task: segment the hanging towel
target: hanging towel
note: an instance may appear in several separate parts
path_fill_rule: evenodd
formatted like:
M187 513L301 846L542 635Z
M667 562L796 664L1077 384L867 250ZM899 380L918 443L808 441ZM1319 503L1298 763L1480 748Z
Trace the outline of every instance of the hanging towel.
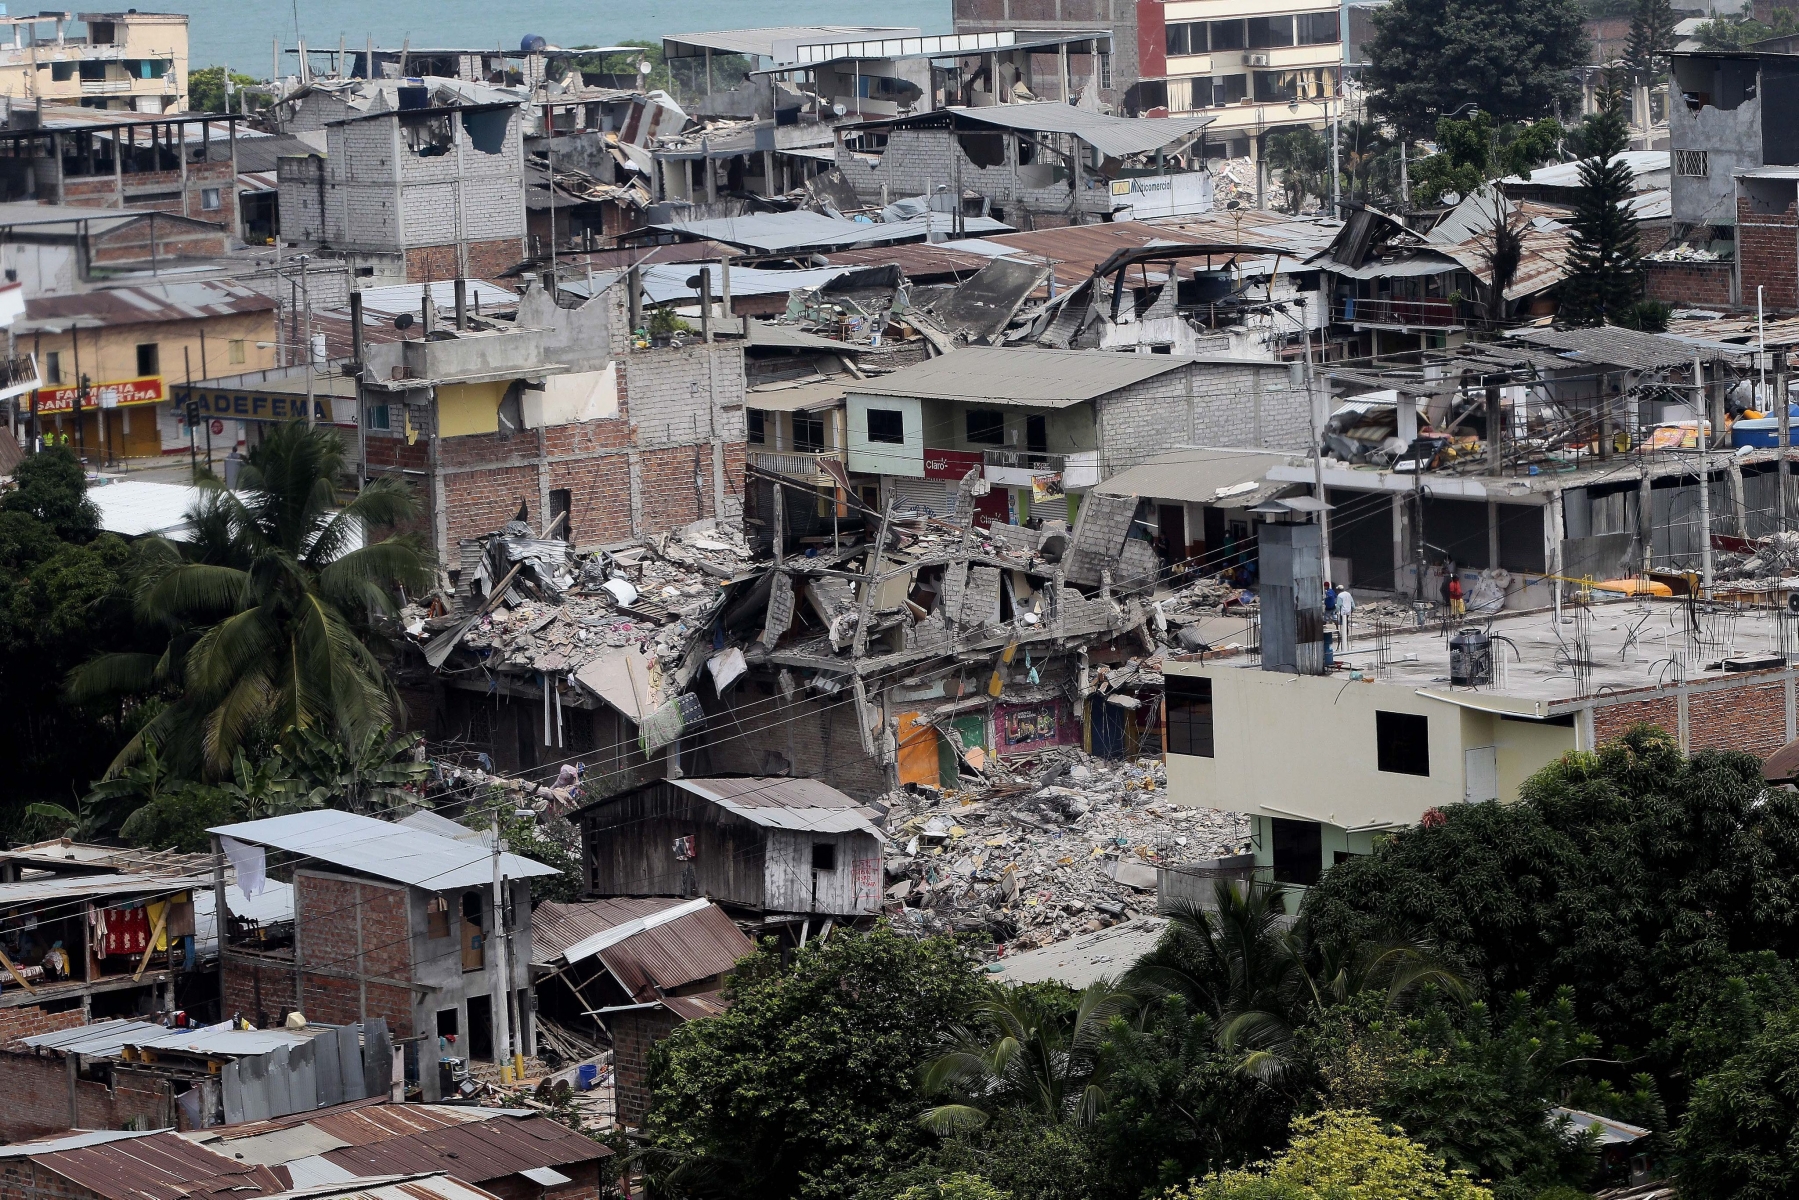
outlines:
M117 908L108 910L105 917L106 931L103 944L105 956L125 956L142 954L149 945L150 929L147 910L141 907L131 909Z
M238 889L248 898L254 898L266 889L266 860L264 847L241 842L228 836L221 835L220 840L223 852L236 872Z

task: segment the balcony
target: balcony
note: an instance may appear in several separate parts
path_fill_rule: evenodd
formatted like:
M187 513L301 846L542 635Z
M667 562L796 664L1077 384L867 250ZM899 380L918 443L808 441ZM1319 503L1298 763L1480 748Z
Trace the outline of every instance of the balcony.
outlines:
M813 451L797 450L775 451L752 448L746 452L747 461L753 466L813 484L829 485L834 481L821 464L826 460L843 461L843 451L836 449Z
M1336 320L1360 327L1373 327L1402 330L1419 328L1444 330L1462 328L1455 305L1447 300L1397 300L1348 299L1334 307L1333 315Z
M32 354L7 359L0 357L0 400L28 393L42 385L35 358Z
M129 95L132 91L134 80L127 79L81 80L81 92L85 96Z
M1033 475L1050 473L1061 474L1064 488L1082 489L1099 483L1098 451L1087 451L1064 454L1004 449L983 452L983 477L991 483L1007 486L1027 487L1031 485Z

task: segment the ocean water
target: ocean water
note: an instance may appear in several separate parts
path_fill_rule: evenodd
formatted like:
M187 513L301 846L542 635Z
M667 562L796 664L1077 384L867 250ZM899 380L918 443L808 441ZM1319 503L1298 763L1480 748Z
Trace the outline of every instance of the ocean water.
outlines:
M525 34L537 33L556 45L606 45L628 40L654 40L666 34L784 24L869 24L918 26L926 33L950 32L950 0L703 0L384 0L150 0L144 10L186 12L190 17L190 62L195 67L225 63L239 71L266 79L272 67L274 38L291 48L299 31L313 49L335 48L341 37L352 50L363 47L371 35L378 45L398 46L405 37L418 47L517 47Z

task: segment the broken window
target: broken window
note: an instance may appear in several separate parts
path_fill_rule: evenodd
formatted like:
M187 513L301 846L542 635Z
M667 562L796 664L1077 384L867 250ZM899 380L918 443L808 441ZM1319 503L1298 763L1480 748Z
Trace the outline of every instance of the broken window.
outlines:
M498 154L504 151L507 130L510 117L510 109L503 108L477 111L467 111L462 114L462 122L472 148L479 152L490 154Z
M159 348L157 343L139 344L136 348L136 355L137 373L139 377L153 376L159 373Z
M1429 777L1430 771L1428 732L1428 718L1421 715L1376 710L1377 767L1379 771Z
M1316 883L1322 872L1322 831L1319 822L1271 818L1273 829L1273 874L1276 882L1308 887Z
M523 430L522 399L523 383L515 380L507 389L498 406L497 421L499 434L503 437L510 437Z
M448 899L442 896L434 896L427 901L427 934L429 938L437 939L451 937Z
M402 120L402 129L407 144L413 153L421 157L434 157L449 154L454 144L454 135L450 115L443 115Z
M1165 681L1166 732L1168 753L1213 758L1214 754L1214 734L1211 679L1169 675Z
M1003 411L986 409L968 409L965 416L966 428L966 439L969 443L999 445L1004 443L1005 420Z
M833 843L825 842L815 842L812 846L812 867L813 871L828 872L835 871L837 846Z
M1005 165L1004 135L999 133L964 133L957 136L957 140L964 154L974 166L985 169Z
M904 425L902 412L898 410L870 409L867 412L867 437L870 442L893 444L904 444Z

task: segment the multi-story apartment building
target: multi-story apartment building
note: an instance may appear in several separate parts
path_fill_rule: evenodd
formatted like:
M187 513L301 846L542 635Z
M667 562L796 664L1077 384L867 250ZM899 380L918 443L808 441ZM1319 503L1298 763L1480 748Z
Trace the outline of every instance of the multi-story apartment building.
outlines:
M1149 53L1142 56L1146 76L1159 64L1163 78L1168 113L1211 112L1218 118L1207 130L1207 144L1234 157L1260 154L1262 136L1275 129L1300 125L1322 126L1334 114L1341 95L1341 9L1320 6L1317 0L1172 0L1153 9L1162 17L1162 63L1154 64ZM1142 41L1147 44L1153 31L1145 29Z
M187 110L188 18L185 14L129 11L108 13L43 12L27 16L0 16L0 94L14 99L153 113Z

